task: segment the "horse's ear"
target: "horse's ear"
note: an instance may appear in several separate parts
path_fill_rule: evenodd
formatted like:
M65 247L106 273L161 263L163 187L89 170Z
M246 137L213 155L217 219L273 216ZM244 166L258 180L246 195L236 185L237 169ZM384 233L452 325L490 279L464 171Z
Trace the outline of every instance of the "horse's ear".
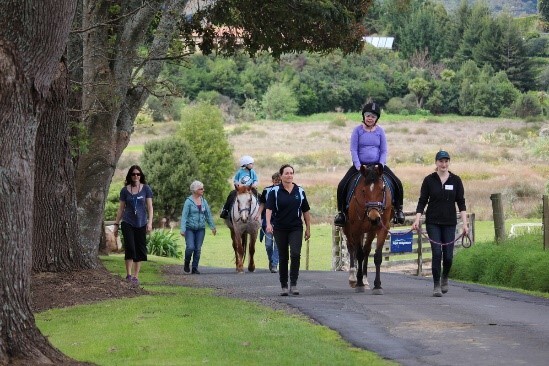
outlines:
M376 171L378 175L382 175L383 173L383 164L376 164L375 167Z

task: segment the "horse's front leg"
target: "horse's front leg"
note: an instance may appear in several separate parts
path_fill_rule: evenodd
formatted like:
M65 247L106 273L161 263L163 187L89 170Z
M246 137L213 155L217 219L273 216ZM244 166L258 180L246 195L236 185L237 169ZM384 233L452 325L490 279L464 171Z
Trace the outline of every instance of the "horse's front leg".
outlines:
M356 246L348 241L347 246L348 246L349 260L349 284L351 288L355 288L357 283L356 269L355 265L356 261L356 255L355 250Z
M357 280L356 289L355 287L356 292L364 292L365 290L365 285L363 281L364 273L363 267L364 259L364 252L361 244L356 248L358 248L356 252L357 260Z
M244 253L242 240L241 235L235 235L235 239L233 242L233 247L235 252L236 264L236 270L239 274L244 272L243 267L243 257Z
M380 274L380 270L382 262L382 258L383 252L382 254L383 247L387 234L381 236L378 232L377 239L377 243L375 252L374 257L374 261L376 269L376 273L374 283L373 295L383 295L383 290L381 286Z
M366 238L363 249L364 254L363 273L365 288L369 289L370 287L367 275L369 256L371 252L371 245L373 241L374 237L371 233L366 234Z
M249 256L248 271L250 272L254 272L255 270L254 253L255 255L255 244L257 236L257 231L254 235L254 233L250 233L249 235L250 239L248 246L249 246L248 253L249 251Z

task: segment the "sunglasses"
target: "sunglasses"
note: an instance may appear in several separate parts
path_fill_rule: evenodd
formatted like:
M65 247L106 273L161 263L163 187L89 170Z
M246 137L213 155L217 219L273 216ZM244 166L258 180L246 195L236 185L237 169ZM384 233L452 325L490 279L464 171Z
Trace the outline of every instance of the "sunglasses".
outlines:
M364 115L366 117L377 117L377 115L373 113L366 112Z
M139 173L132 173L131 176L141 176L141 174Z

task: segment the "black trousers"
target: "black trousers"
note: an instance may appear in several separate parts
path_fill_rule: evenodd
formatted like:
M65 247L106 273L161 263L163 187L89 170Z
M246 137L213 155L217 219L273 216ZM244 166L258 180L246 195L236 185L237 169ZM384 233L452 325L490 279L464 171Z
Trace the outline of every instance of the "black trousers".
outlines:
M337 205L338 211L343 212L345 211L345 207L347 192L347 188L348 184L352 177L359 173L354 166L351 166L343 178L338 185L337 192ZM392 171L386 164L384 167L384 172L387 176L392 182L394 187L394 193L393 202L398 210L402 208L403 204L403 188L402 183L400 180Z
M300 258L302 246L303 234L303 228L297 228L290 231L280 230L274 229L274 236L279 252L279 278L282 288L288 287L288 276L290 281L290 286L296 286L299 275L300 263ZM289 268L289 274L288 271L288 266Z

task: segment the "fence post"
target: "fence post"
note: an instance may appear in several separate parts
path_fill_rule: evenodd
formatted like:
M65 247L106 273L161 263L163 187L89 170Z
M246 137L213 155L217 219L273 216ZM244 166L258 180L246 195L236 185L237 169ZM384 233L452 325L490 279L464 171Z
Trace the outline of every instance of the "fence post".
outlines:
M489 196L492 201L493 216L495 233L495 239L497 243L505 239L505 224L503 208L501 196L501 193L496 193Z
M306 240L306 270L309 270L309 251L310 245L309 240L310 239Z
M549 198L547 195L543 195L543 246L543 250L545 250L549 249Z

